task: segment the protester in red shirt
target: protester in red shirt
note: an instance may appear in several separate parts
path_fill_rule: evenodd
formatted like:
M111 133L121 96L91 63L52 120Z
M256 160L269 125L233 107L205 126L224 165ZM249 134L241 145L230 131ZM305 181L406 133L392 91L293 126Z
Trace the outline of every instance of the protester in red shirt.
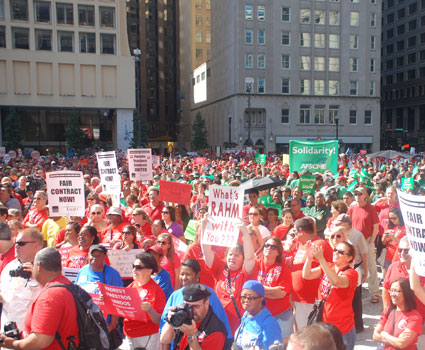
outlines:
M151 275L158 271L158 266L154 256L148 253L142 253L137 255L133 265L133 282L126 288L136 288L139 294L141 301L141 309L146 312L147 319L143 321L124 318L123 325L123 331L126 337L124 347L128 349L143 348L147 350L156 350L160 349L159 336L159 326L161 315L166 303L166 297L161 287L156 282L152 280Z
M384 267L386 271L392 262L396 255L400 240L406 235L406 229L404 223L403 217L400 208L394 207L390 209L388 216L389 220L388 226L385 229L385 230L382 236L382 241L385 246L387 250L385 257L385 263Z
M152 225L152 221L148 214L141 208L135 208L132 213L132 223L136 227L138 234L140 242L144 237L153 235L152 234L151 225Z
M91 245L99 243L99 239L95 228L91 226L83 226L80 231L78 237L78 241L79 245L74 247L70 250L68 254L68 258L66 263L66 267L80 269L88 263L88 256Z
M111 247L122 239L122 233L124 226L128 224L123 218L122 210L118 207L110 207L107 213L107 219L110 224L102 231L100 235L101 239L101 243L105 244L109 244Z
M246 224L250 223L249 222L248 220L249 216L249 211L251 207L256 207L260 211L261 217L263 221L267 221L267 211L264 205L265 204L260 203L259 200L259 191L256 189L250 189L248 193L249 198L250 202L249 204L244 206L243 208L243 212L242 214Z
M37 228L41 231L42 228L45 221L49 218L48 213L46 208L47 198L47 194L43 191L36 191L34 197L34 201L35 205L27 214L23 220L22 223L25 228L33 228L33 227Z
M12 239L12 233L8 224L0 221L0 274L8 263L15 259L15 255L14 242Z
M159 189L153 186L152 186L148 189L149 199L149 203L144 206L143 205L143 210L149 215L152 221L159 219L162 219L162 210L164 206L163 202L159 200Z
M287 208L281 211L281 216L283 220L283 223L278 226L273 230L272 235L273 236L279 238L281 241L284 240L287 233L293 226L293 215L291 209Z
M243 246L238 243L236 247L229 248L226 257L226 263L215 255L211 245L201 244L202 250L206 264L209 270L215 278L216 282L215 289L219 298L222 303L228 317L230 326L234 334L240 323L240 317L243 313L240 297L240 292L245 281L256 278L255 259L254 250L251 238L245 225L241 221L239 225L243 235ZM201 242L208 219L207 215L203 220L201 226ZM236 304L236 309L234 303Z
M161 265L170 275L172 285L174 290L180 288L180 282L179 275L181 263L181 260L178 255L175 251L175 248L172 236L168 233L161 233L158 237L156 243L162 248L164 252L164 256L161 261Z

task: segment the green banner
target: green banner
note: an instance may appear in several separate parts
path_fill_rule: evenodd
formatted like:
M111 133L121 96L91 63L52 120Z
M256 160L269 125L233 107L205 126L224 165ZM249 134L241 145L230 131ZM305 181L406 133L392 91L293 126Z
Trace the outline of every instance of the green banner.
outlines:
M338 150L338 140L324 141L307 141L291 140L289 143L289 151L290 171L299 171L308 170L312 172L318 172L323 173L327 170L329 170L333 173L337 172Z
M184 236L187 240L194 241L196 233L196 227L197 221L195 220L189 220L188 224L184 233Z
M408 177L410 178L401 178L401 187L403 191L412 190L414 189L414 178L412 177Z
M371 187L372 185L372 177L365 168L362 168L361 170L360 177L360 181L366 185L366 186Z
M262 196L264 197L260 197L259 200L260 203L264 204L265 207L269 207L267 206L273 203L272 197L270 196Z
M316 176L312 175L300 175L300 188L303 192L305 194L314 194L315 190L316 178Z
M355 188L356 188L358 184L357 180L353 181L350 185L350 186L347 187L346 191L349 192L353 192Z
M349 173L349 177L351 177L355 179L357 179L357 168L352 168Z
M266 160L266 154L256 154L254 160L254 162L262 164L265 164Z

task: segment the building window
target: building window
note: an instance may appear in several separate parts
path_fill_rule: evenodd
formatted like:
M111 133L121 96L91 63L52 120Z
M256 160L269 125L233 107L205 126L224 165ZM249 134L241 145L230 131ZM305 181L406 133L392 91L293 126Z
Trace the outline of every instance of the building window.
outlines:
M323 10L315 10L315 24L325 24L325 11Z
M264 69L265 67L265 54L258 54L257 58L258 62L257 68L258 67L260 69Z
M349 123L352 124L357 124L357 110L350 110L349 113Z
M259 29L258 32L258 44L260 45L264 45L265 43L265 30L263 29Z
M29 29L25 28L12 28L13 48L16 49L29 49Z
M300 9L300 23L303 24L309 24L311 21L311 10L309 9Z
M205 39L206 43L211 43L211 32L206 32L205 35Z
M265 21L265 6L261 5L257 7L257 20L260 21Z
M281 18L283 22L290 22L290 8L288 7L282 7L281 14Z
M351 3L359 3L359 0L351 0Z
M374 73L375 71L375 59L373 58L371 59L370 60L370 72Z
M329 11L329 24L332 25L339 25L340 23L340 12L338 11Z
M202 0L196 0L195 3L195 8L200 10L201 8L202 10Z
M370 27L375 28L376 26L376 22L377 18L376 13L371 13L370 16Z
M387 55L389 55L393 54L394 50L394 48L393 44L389 44L391 45L387 45L386 49Z
M195 56L197 60L202 60L203 58L203 50L200 48L196 48L195 52Z
M325 48L325 34L319 33L315 33L314 36L314 47L317 48Z
M254 81L252 77L246 77L245 80L245 92L247 93L251 93L254 89Z
M34 11L35 19L34 17L35 22L39 22L48 23L50 22L50 2L40 1L35 1L34 4Z
M211 24L210 16L208 15L206 15L205 18L205 26L209 27Z
M408 55L407 59L408 63L407 61L408 64L412 64L416 62L416 53L412 53Z
M208 10L212 9L211 8L211 0L205 0L205 8Z
M315 105L314 110L314 124L324 124L325 122L325 106L323 105Z
M317 95L324 95L325 91L325 85L324 80L314 80L314 94Z
M416 46L416 36L415 36L408 38L408 48L412 48Z
M375 81L370 81L369 88L369 96L375 96L375 87L376 89L375 85L376 87Z
M198 26L202 26L202 15L196 15L195 18L195 25Z
M405 47L404 44L404 40L399 40L401 41L397 41L397 51L403 51Z
M329 48L338 49L339 47L339 34L329 34Z
M351 96L357 96L358 92L358 81L350 81L350 85L349 94Z
M116 39L115 34L100 34L100 50L102 54L116 54Z
M359 24L359 12L353 11L351 11L350 14L350 25L353 26L358 26Z
M387 38L387 39L391 39L394 35L394 29L392 28L388 30L386 34Z
M283 31L281 34L281 44L284 46L289 46L290 44L290 33L286 31Z
M300 105L300 123L303 124L310 124L310 105Z
M328 86L329 90L329 95L334 96L338 96L339 94L339 81L335 80L329 80Z
M300 33L300 46L303 47L310 47L311 45L311 38L310 33Z
M253 6L251 5L246 5L245 8L245 20L252 20L253 18Z
M335 118L338 117L339 119L339 106L337 105L330 105L329 108L329 124L335 124Z
M413 70L408 70L407 73L408 80L414 80L416 77L416 73L415 69L411 69Z
M281 90L282 94L289 94L290 92L290 84L289 79L282 79L281 84Z
M365 110L365 115L364 113L365 118L364 121L365 125L371 125L372 123L372 111L370 110Z
M253 54L246 53L245 56L245 67L248 68L253 68Z
M317 71L324 71L325 69L325 57L321 56L316 56L314 59L314 70Z
M289 124L289 109L281 109L281 123L284 124Z
M57 23L60 24L73 24L73 4L60 3L56 3L56 7Z
M58 31L58 51L61 52L73 52L74 50L74 33L69 31Z
M390 24L394 22L395 16L394 18L394 13L389 13L391 14L388 14L386 18L387 24Z
M27 21L28 19L28 4L27 0L10 0L10 4L11 18L13 20L20 20Z
M4 5L4 0L0 0L0 19L4 19L5 18L5 14L4 10L5 12Z
M202 43L202 32L198 31L195 34L195 41L198 43Z
M350 72L358 72L358 58L350 58Z
M305 95L310 95L310 81L309 79L305 79L300 81L300 94Z
M416 29L417 27L417 23L416 19L411 21L408 24L409 31L412 31Z
M100 18L100 26L103 27L110 27L114 28L115 26L115 8L111 7L104 7L100 6L99 8Z
M300 59L300 70L309 70L311 69L310 64L310 56L301 56Z
M404 34L405 30L405 26L406 25L402 24L398 26L397 27L397 35L401 35Z
M6 46L5 26L0 26L0 48L5 48Z
M95 53L96 51L95 37L95 33L79 33L80 51L82 53Z
M402 8L397 11L397 15L399 20L405 17L405 8Z
M359 43L359 36L357 35L350 35L350 49L358 49Z
M370 49L372 50L376 50L376 36L371 36L370 39Z
M409 15L411 15L415 13L416 13L417 9L417 4L416 2L409 5Z
M265 92L265 79L263 78L259 78L258 81L258 93L260 94L264 94Z
M36 50L42 50L51 51L52 49L52 31L48 30L42 30L36 29L35 32L35 42Z
M94 11L94 6L78 5L78 7L79 25L86 26L94 26L95 24Z
M245 43L248 44L252 44L253 42L253 33L252 29L246 29L245 34Z
M282 60L281 58L282 64L282 69L290 69L290 56L288 55L282 55Z
M402 67L404 64L404 56L399 56L401 57L397 57L396 60L396 66L398 67Z
M338 72L339 70L339 57L329 57L329 71Z

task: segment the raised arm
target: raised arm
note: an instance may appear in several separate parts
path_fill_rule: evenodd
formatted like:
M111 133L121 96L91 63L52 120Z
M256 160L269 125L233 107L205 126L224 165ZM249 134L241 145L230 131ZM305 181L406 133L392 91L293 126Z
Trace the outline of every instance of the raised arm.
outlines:
M425 303L425 289L420 283L420 279L416 272L414 268L414 262L412 260L411 264L411 267L409 275L410 286L414 293L417 298L423 303Z
M244 265L245 271L249 274L252 272L255 266L256 261L255 260L255 256L254 247L250 236L249 235L248 230L245 224L241 218L237 226L239 226L243 236L243 240L244 260Z
M208 215L206 214L202 220L201 223L201 228L200 243L205 262L208 267L212 267L214 260L214 253L211 247L211 245L209 245L202 243L203 241L203 236L204 236L207 223L208 219Z
M340 288L348 288L349 286L349 281L348 277L344 275L338 276L338 274L331 268L326 260L323 255L322 247L318 246L312 245L311 249L313 254L320 264L320 265L329 281L332 285L337 287Z

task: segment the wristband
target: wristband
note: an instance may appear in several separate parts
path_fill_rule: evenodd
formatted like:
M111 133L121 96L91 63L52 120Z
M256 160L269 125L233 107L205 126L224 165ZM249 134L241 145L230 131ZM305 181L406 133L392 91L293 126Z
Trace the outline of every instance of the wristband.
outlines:
M188 342L189 343L190 343L197 339L196 335L192 335L194 336L187 336Z

